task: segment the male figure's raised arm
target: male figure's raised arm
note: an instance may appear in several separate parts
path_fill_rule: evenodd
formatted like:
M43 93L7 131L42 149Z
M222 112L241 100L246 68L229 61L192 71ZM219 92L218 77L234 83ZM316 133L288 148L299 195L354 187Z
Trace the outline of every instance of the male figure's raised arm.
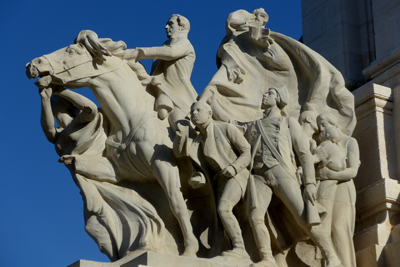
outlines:
M56 89L53 93L62 97L68 100L69 101L79 109L83 111L83 115L82 118L85 122L87 121L91 121L95 118L98 113L98 108L95 103L90 100L82 95L62 87Z
M55 126L53 112L52 112L50 99L52 94L52 88L42 88L44 89L39 89L39 93L41 97L41 101L42 105L41 110L41 125L44 133L49 142L54 143L56 139L57 133Z
M194 50L193 48L188 40L183 40L185 41L181 41L177 44L166 45L158 47L153 47L143 48L139 47L135 49L126 50L124 58L128 60L132 59L136 59L136 61L143 59L159 59L169 61L184 57Z

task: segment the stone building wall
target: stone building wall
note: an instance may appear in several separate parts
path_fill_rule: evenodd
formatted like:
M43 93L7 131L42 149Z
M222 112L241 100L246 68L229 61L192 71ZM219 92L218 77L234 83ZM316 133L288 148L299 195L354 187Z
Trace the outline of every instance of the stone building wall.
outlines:
M360 144L361 165L358 175L355 180L357 191L357 218L355 236L354 240L357 253L357 264L361 267L384 267L399 266L398 257L400 250L400 186L399 182L400 148L400 0L302 0L303 30L303 42L308 46L318 52L327 59L342 72L348 88L353 91L355 98L358 123L354 135Z

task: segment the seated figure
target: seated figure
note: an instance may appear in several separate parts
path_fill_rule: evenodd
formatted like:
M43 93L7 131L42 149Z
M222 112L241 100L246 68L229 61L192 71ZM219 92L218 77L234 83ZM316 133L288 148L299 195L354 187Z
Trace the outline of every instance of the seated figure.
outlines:
M190 105L197 99L197 94L190 80L196 56L193 47L188 39L188 35L190 28L189 20L183 16L175 14L170 17L165 27L168 39L162 46L145 48L127 49L124 56L133 69L136 63L143 59L154 59L150 76L147 82L147 90L156 97L155 109L158 113L158 117L163 120L168 117L173 128L175 128L177 121L184 119L190 110Z

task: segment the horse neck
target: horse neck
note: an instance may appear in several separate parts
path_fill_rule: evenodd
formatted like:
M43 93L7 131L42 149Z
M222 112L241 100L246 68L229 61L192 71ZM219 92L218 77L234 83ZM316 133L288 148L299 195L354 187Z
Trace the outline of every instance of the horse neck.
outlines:
M111 125L110 134L114 134L121 131L124 136L128 135L132 127L146 115L154 113L154 99L151 95L147 93L145 88L139 80L135 72L133 72L129 66L125 65L114 71L104 74L93 79L93 86L90 88L95 95L103 111L110 121Z

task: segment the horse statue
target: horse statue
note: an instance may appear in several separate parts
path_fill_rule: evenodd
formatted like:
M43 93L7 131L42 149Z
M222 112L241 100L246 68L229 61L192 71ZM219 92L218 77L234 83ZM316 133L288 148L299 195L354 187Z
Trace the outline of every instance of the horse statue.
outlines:
M147 74L145 68L139 63L135 66L129 66L123 56L126 45L123 41L115 42L110 39L99 39L96 33L87 30L81 32L73 44L49 54L35 59L27 64L27 74L29 78L39 78L35 84L40 88L44 88L59 85L72 89L87 87L93 92L107 121L105 128L107 134L106 147L102 156L95 158L64 155L61 160L68 164L75 164L75 172L99 182L107 182L113 186L126 182L147 182L156 180L164 191L171 210L178 222L183 235L184 250L182 256L195 256L199 249L199 244L190 221L190 215L181 190L180 170L172 149L174 133L167 120L159 120L154 109L154 97L146 91L146 86L143 81ZM128 248L119 255L111 260L116 260L124 256Z

